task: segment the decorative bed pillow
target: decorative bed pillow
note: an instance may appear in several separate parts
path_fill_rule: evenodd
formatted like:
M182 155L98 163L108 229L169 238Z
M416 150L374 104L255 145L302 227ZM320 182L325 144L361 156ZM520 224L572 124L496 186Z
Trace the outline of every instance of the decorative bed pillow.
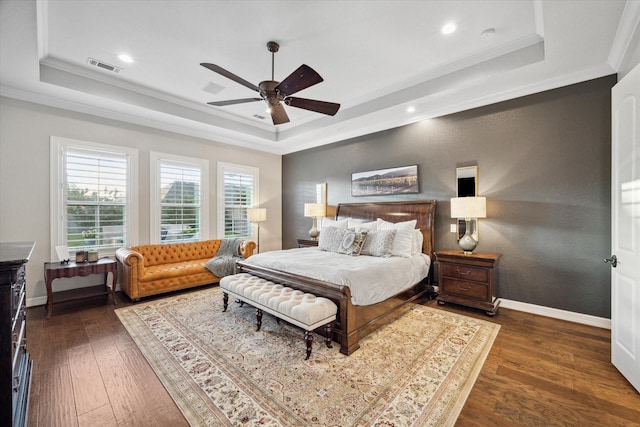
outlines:
M339 253L345 254L353 256L359 256L361 252L362 248L368 232L367 230L360 230L356 231L349 229L345 232L340 246Z
M421 230L417 229L414 230L414 235L412 251L412 255L414 255L422 253L423 243L424 237Z
M364 222L354 223L353 226L349 226L348 228L352 228L356 230L356 231L361 230L373 231L377 230L377 223L376 221L373 221L369 222Z
M379 257L391 257L391 250L396 232L393 228L389 230L383 230L369 231L365 239L361 250L361 254Z
M348 218L348 224L347 228L352 229L359 230L357 229L376 230L377 228L377 221L369 221L362 219L352 218Z
M378 230L382 230L395 229L396 231L391 251L391 256L411 257L412 252L414 235L413 232L417 223L417 220L413 220L396 223L392 223L378 218L377 220Z
M347 228L349 219L347 218L340 220L336 220L329 218L323 218L322 221L322 229L333 227L338 228Z
M319 236L318 246L320 250L334 252L339 252L344 236L347 231L346 228L331 227L323 228Z

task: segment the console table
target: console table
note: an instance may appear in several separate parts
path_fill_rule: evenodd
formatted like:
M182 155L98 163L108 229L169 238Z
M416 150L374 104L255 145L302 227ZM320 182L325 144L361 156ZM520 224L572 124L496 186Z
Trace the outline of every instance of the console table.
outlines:
M109 258L102 258L95 262L76 263L72 261L66 264L62 264L59 262L46 262L44 267L46 288L47 292L47 320L52 315L53 304L103 295L107 295L111 294L114 304L117 304L115 289L117 281L117 260ZM53 292L52 284L55 279L62 278L84 277L93 274L102 274L105 273L105 284L101 285L79 288L66 291ZM113 276L111 287L108 284L108 273L111 272Z

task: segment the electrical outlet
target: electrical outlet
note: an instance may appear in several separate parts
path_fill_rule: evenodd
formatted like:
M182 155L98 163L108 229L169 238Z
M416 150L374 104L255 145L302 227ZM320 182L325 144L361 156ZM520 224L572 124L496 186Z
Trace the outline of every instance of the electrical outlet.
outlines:
M457 224L453 223L451 224L450 225L450 232L452 233L456 233L457 231Z

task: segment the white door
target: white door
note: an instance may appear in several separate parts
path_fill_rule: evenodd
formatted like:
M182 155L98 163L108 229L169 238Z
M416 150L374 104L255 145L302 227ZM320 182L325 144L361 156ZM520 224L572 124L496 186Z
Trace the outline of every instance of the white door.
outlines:
M612 362L636 389L640 392L640 64L633 69L612 89L612 236L611 244L613 254L609 260L612 266L612 311L611 315L612 339Z

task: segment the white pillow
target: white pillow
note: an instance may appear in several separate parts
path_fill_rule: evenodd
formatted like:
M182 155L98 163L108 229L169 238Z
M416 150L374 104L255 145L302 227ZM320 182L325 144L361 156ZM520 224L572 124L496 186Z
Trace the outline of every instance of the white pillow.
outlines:
M348 229L362 230L373 231L377 230L377 221L364 222L365 220L349 218L348 221Z
M322 228L333 227L340 228L344 228L346 229L348 224L349 218L347 218L340 220L334 220L330 218L323 218L322 223Z
M386 258L391 256L391 249L396 232L395 228L394 229L384 230L368 231L363 243L361 250L361 255L366 255Z
M422 230L416 229L415 228L413 236L413 240L412 255L414 255L422 253L422 248L423 244L424 236L421 231Z
M347 228L331 227L327 227L321 232L319 236L318 247L320 250L332 252L339 252L344 236L347 231Z
M391 256L411 257L413 245L414 236L413 232L418 220L414 220L396 223L392 223L378 218L377 220L378 230L396 229L396 233L394 239L391 252Z

